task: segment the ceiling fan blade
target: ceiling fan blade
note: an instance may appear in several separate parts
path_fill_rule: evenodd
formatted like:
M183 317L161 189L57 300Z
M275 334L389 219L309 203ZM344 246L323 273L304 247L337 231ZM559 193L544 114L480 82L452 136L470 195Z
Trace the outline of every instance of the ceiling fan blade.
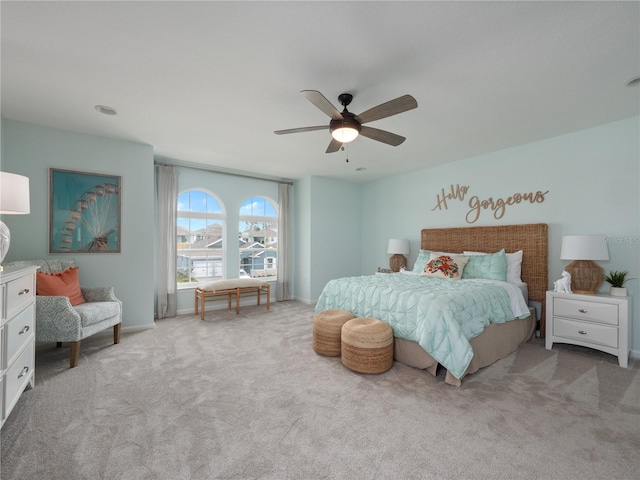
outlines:
M304 90L300 92L304 97L331 118L335 120L339 120L344 119L342 115L331 102L324 97L319 91L311 90Z
M388 144L392 146L397 146L403 143L406 139L406 138L392 133L387 131L365 126L361 127L360 135L364 136L377 141Z
M337 151L342 147L342 143L335 139L333 137L326 151L326 153L333 153Z
M290 129L274 131L274 133L279 135L283 134L298 133L312 131L321 130L325 130L329 128L328 124L323 126L315 126L305 127Z
M384 103L370 109L356 116L355 119L361 124L367 123L401 113L412 109L417 108L418 104L414 97L410 95L405 95Z

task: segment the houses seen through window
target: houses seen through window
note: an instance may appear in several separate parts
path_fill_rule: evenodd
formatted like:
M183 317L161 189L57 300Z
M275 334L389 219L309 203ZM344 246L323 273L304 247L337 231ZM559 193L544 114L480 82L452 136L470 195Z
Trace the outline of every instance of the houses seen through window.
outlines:
M211 194L201 190L190 190L182 193L178 196L177 219L177 284L192 284L207 281L223 279L223 246L222 242L225 228L225 214L219 201Z
M275 277L277 272L278 214L276 204L268 198L255 196L248 199L242 204L239 213L239 233L240 275L254 278Z

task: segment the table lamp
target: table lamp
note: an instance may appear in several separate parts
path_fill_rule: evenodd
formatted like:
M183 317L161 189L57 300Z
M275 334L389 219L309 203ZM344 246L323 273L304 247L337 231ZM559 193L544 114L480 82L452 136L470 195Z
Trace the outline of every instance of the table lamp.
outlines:
M0 214L30 214L29 178L24 176L5 172L0 172ZM5 223L0 220L0 271L2 271L1 264L7 254L10 244L10 233L9 229Z
M571 288L574 293L585 294L595 294L602 283L604 271L603 268L596 264L593 260L609 260L608 248L605 237L600 235L577 235L575 236L563 236L560 259L565 260L574 260L564 269L571 274Z
M410 251L409 246L409 241L401 239L390 239L388 242L388 248L387 253L392 255L389 262L390 268L393 272L398 272L402 268L407 266L407 258L403 255L409 254Z

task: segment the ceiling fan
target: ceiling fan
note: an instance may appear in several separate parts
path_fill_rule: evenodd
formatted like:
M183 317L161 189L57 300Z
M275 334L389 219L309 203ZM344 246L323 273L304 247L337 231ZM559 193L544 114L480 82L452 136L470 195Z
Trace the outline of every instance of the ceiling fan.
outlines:
M344 143L351 142L360 135L393 146L397 146L404 142L405 138L390 132L362 125L413 109L418 107L417 101L410 95L404 95L374 107L358 115L348 111L347 107L353 99L353 95L346 93L339 95L338 99L345 109L341 112L317 90L304 90L300 93L308 100L331 118L329 125L304 127L284 130L276 130L275 134L287 134L329 129L332 135L332 139L325 153L332 153L338 151Z

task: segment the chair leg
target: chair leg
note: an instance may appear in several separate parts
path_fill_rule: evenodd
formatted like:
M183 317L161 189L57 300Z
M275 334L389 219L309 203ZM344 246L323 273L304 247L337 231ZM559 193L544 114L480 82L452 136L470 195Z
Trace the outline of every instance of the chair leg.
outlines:
M114 325L114 344L116 344L120 343L120 337L121 327L121 323Z
M71 342L70 366L70 368L74 368L76 367L78 363L81 343L81 341Z

